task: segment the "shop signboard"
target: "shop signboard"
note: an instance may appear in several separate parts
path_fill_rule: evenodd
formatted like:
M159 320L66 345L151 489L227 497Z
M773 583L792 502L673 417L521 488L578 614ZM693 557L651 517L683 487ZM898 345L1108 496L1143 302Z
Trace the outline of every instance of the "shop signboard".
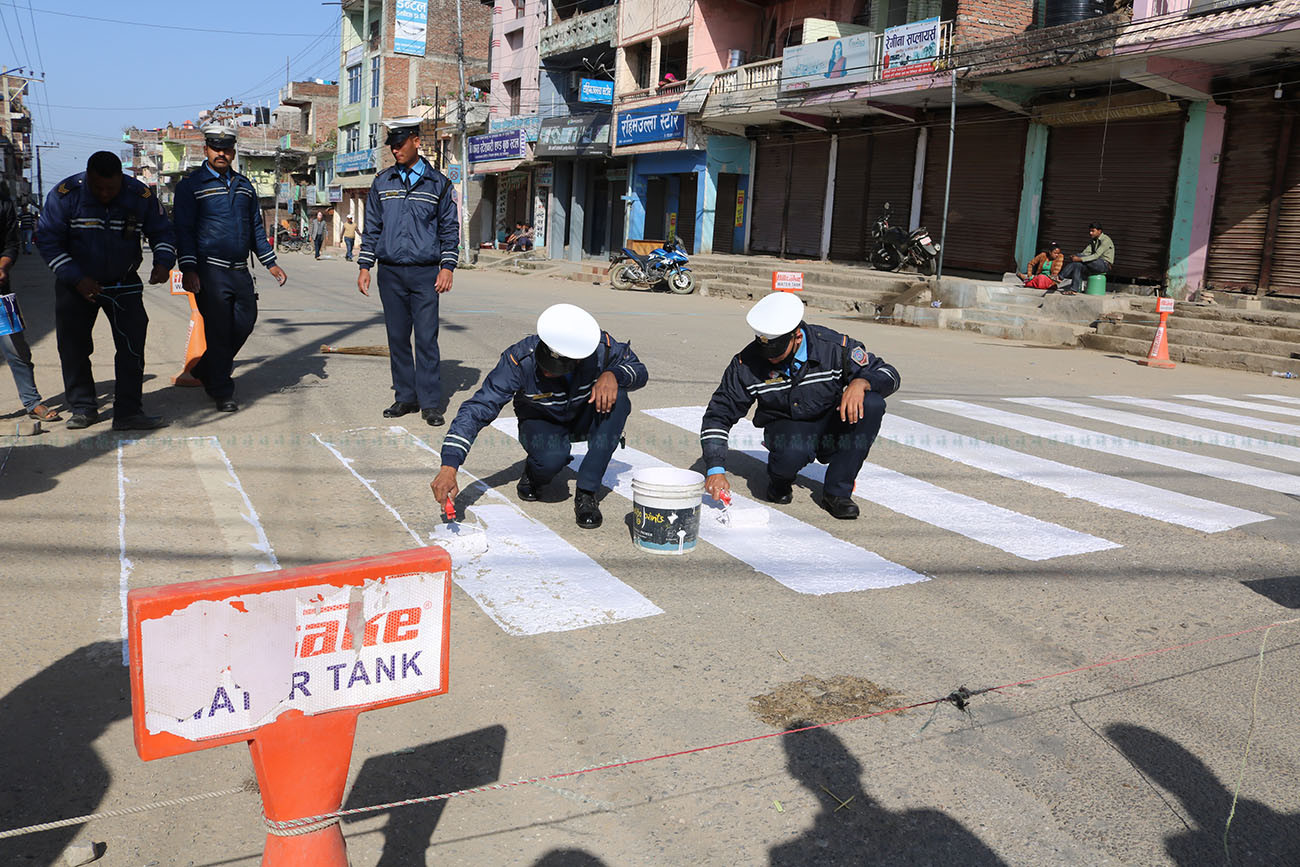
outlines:
M685 137L685 120L683 115L677 113L678 101L665 103L619 112L616 127L616 145L623 146L679 139Z
M517 129L524 129L527 142L533 142L537 141L542 118L537 115L515 115L510 117L500 118L490 118L489 123L489 132L498 132Z
M612 105L614 92L614 83L610 81L587 79L580 79L579 94L579 102Z
M610 117L608 113L601 112L592 114L553 118L543 120L539 133L536 152L538 156L607 156L610 152Z
M527 154L527 147L525 133L521 128L491 133L468 137L468 158L471 163L518 159L524 159Z
M783 54L779 90L785 92L837 86L872 81L875 77L875 34L868 32L786 48Z
M939 47L940 18L934 17L886 29L882 54L882 78L889 79L917 74L930 73L935 70Z
M368 149L335 155L334 166L336 172L360 171L373 168L373 151Z
M428 13L428 0L396 0L395 17L394 52L397 53L424 57L426 51L426 37Z

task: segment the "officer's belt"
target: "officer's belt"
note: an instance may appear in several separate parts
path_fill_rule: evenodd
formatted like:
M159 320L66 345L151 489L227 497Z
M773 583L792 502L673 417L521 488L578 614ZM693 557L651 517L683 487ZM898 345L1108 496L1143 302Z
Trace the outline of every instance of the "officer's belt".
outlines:
M199 256L199 265L207 265L225 270L244 271L248 271L248 266L246 262L230 262L223 260Z

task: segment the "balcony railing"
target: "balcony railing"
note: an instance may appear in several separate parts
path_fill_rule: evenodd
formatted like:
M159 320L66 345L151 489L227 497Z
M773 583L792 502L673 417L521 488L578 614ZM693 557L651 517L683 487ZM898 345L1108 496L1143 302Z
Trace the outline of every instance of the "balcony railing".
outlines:
M543 57L561 53L565 53L615 41L618 11L618 5L612 5L581 14L551 24L541 29L539 40L539 53Z

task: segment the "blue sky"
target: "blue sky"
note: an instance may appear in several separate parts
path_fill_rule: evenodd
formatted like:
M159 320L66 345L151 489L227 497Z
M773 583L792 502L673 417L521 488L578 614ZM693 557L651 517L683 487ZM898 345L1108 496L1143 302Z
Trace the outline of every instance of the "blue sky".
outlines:
M45 84L32 83L28 103L33 112L34 143L57 142L61 148L41 152L46 193L60 179L83 169L87 155L99 149L121 151L121 131L126 126L154 127L195 118L198 112L232 96L252 105L273 101L284 82L287 58L293 80L338 78L338 5L323 5L317 0L231 0L216 4L153 0L107 3L84 0L0 0L5 36L0 42L0 65L45 71ZM219 10L220 19L208 16L212 9Z

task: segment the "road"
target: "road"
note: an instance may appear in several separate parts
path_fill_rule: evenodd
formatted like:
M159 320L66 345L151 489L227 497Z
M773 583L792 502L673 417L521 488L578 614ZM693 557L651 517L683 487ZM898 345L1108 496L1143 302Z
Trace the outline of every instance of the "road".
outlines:
M483 431L464 468L498 493L467 489L460 504L492 534L488 554L455 569L449 695L362 715L346 806L362 806L670 754L940 698L954 691L1030 682L975 697L965 713L947 702L823 728L358 817L343 823L353 864L1224 864L1223 830L1240 773L1240 792L1227 843L1233 865L1300 862L1300 745L1293 717L1300 623L1217 638L1296 617L1300 601L1300 391L1292 382L1186 365L1164 372L1091 351L1036 347L963 333L909 329L813 311L809 319L852 334L898 367L904 380L857 490L862 518L838 523L813 502L820 486L808 480L758 528L722 528L707 510L702 543L683 558L645 555L629 544L624 496L605 491L605 526L592 533L573 525L571 472L547 502L519 503L514 490L524 457L506 423ZM436 529L439 515L427 489L444 429L379 415L391 401L387 359L320 354L320 344L383 345L380 302L357 294L351 263L285 254L286 288L259 272L260 321L236 368L240 412L219 415L202 394L168 385L185 349L186 300L150 289L146 408L172 420L156 434L116 435L107 425L0 441L0 731L0 829L236 787L252 776L247 750L235 745L145 764L134 754L122 644L122 597L128 589L410 549ZM610 291L607 287L465 269L442 306L442 350L452 412L550 302L579 303L635 348L650 370L611 474L658 462L699 468L698 417L729 357L749 339L740 301ZM70 842L103 841L109 865L253 865L263 841L257 797L241 794L0 842L0 864L52 863ZM30 256L16 268L46 396L60 392L47 272ZM752 499L763 490L762 456L733 454L737 492ZM112 390L111 336L101 323L94 367L104 393ZM0 375L0 407L18 406L10 378Z

